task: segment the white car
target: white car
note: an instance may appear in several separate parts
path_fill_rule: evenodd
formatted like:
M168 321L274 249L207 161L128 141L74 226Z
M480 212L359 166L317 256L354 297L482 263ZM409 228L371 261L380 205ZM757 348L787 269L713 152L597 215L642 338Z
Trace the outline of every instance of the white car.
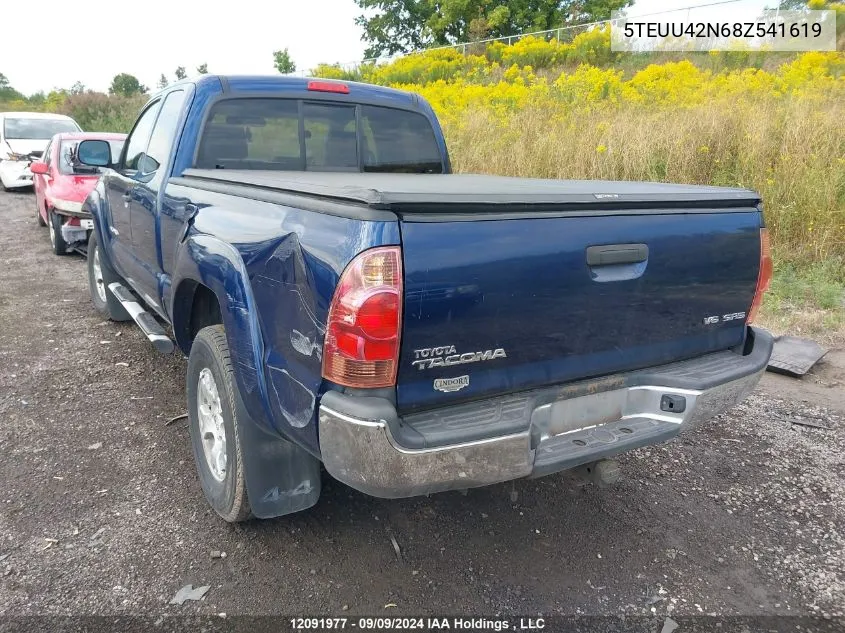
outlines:
M40 158L54 134L65 132L79 132L82 128L69 116L52 113L8 112L0 112L0 185L4 189L9 189L32 186L33 182L29 166L33 153Z

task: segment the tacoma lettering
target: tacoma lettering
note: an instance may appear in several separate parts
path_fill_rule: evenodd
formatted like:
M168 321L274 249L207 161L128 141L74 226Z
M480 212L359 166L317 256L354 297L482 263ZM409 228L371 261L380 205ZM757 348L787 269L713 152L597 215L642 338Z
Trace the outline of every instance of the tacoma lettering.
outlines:
M469 352L461 354L453 353L447 356L439 355L433 355L437 352L443 354L456 351L454 346L415 350L415 357L418 359L411 363L420 370L429 369L437 367L446 367L463 364L493 360L507 357L504 349L498 348L494 350L490 350L474 352Z

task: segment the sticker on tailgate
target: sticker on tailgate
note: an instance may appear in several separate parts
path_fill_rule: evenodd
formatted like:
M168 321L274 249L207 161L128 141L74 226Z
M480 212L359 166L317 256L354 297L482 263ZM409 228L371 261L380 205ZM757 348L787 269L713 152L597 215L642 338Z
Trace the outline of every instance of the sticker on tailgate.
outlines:
M451 378L439 378L434 380L434 389L443 392L454 392L469 386L469 376L467 375Z

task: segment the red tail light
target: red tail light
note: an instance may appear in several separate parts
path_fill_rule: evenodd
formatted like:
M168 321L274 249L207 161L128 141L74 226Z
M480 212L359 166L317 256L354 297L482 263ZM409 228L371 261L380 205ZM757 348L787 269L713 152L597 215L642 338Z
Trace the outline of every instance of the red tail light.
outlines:
M349 94L349 87L345 84L336 82L318 81L309 81L307 85L307 90L311 91L332 92L334 93Z
M749 323L753 322L756 317L762 303L763 295L769 287L773 273L773 267L768 230L764 228L760 230L760 261L758 279L754 297L746 322Z
M323 357L322 373L324 378L344 386L362 388L387 387L395 385L398 362L401 326L402 298L402 279L401 248L397 246L375 248L361 253L350 263L342 274L329 309Z

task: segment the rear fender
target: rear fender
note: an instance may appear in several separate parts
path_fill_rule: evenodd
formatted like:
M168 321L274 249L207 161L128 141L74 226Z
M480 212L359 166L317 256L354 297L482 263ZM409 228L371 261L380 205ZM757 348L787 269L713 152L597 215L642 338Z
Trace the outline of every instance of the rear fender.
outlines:
M244 263L238 251L232 246L210 235L196 234L187 238L179 247L176 255L172 286L171 319L177 344L185 355L189 355L192 342L189 337L190 308L195 284L201 284L210 289L218 300L238 386L249 414L270 431L277 431L271 421L262 361L264 350L255 304Z
M275 424L270 410L263 365L264 347L254 299L245 266L240 254L233 246L209 235L197 234L189 237L180 245L176 257L171 308L173 328L180 348L187 356L191 347L189 322L194 288L198 283L208 287L217 297L225 330L238 392L236 398L245 477L253 513L260 518L269 518L302 510L316 503L321 490L320 463L317 458L281 435Z

